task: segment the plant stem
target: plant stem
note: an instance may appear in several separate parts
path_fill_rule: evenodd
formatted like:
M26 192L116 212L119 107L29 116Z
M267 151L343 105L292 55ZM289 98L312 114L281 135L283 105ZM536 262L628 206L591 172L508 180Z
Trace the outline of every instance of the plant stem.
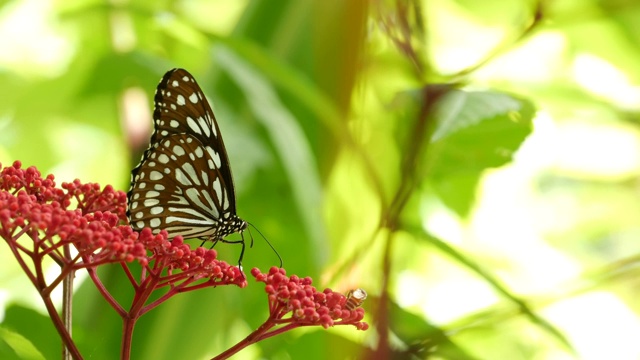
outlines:
M73 281L75 276L75 272L73 269L64 277L63 284L63 290L62 313L63 320L64 326L70 338L72 338L72 319ZM68 348L63 341L63 360L72 360L72 355ZM65 245L64 247L65 257L70 258L69 246Z
M123 318L123 327L121 345L121 353L120 360L129 360L131 355L131 348L133 332L134 328L137 318L133 318L129 316Z
M260 339L262 335L266 332L271 328L276 325L272 320L271 316L270 318L257 329L246 337L246 338L239 342L235 345L210 360L223 360L228 358L235 354L244 348L252 344Z
M61 337L63 341L63 345L71 355L74 360L82 359L82 357L74 342L70 335L67 331L64 324L51 300L50 296L42 296L43 301L45 304L48 313L56 329Z
M131 347L134 328L137 321L144 312L144 306L157 285L159 280L159 274L151 272L145 280L140 282L139 286L136 290L132 305L129 310L125 314L121 315L123 319L123 327L121 345L121 360L129 360L131 353Z

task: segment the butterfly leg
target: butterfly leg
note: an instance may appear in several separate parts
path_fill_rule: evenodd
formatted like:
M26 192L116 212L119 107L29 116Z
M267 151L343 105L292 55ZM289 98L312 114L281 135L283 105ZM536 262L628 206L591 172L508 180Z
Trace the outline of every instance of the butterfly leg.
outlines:
M233 244L241 244L242 246L240 256L238 260L238 265L241 270L242 268L242 261L244 256L246 245L244 237L242 234L243 239L239 240L228 240L220 239L219 241L226 243Z
M202 247L209 241L213 242L212 243L212 245L210 247L210 249L212 249L216 246L215 245L221 240L217 238L212 240L211 238L200 238L202 239L202 243L201 243L200 247Z

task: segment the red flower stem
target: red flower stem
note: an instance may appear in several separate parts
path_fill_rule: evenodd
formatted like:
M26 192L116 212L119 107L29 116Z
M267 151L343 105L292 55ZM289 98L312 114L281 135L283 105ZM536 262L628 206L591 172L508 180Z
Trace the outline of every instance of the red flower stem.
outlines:
M82 358L70 335L67 331L64 324L50 298L50 291L48 291L42 270L41 261L41 256L37 252L37 245L34 244L36 252L32 253L28 251L24 252L31 254L30 257L34 264L35 274L31 271L18 250L17 238L26 233L27 229L23 228L19 233L12 237L12 241L7 242L14 256L23 270L37 290L44 302L48 313L57 331L60 335L63 341L64 346L74 359L82 359Z
M46 282L44 273L42 265L43 261L42 257L36 252L33 257L34 267L36 278L37 283L36 286L39 292L41 292L45 290L46 286ZM50 294L44 294L47 296Z
M38 288L37 285L38 284L37 280L35 276L29 267L24 261L20 253L16 248L15 246L15 242L7 242L14 256L17 260L24 273L28 276L29 279L36 288Z
M140 286L136 290L132 304L129 311L129 314L135 314L139 312L146 302L156 287L159 280L157 275L155 273L151 273L150 276L140 283Z
M39 246L36 246L40 249L42 249L42 251L37 251L42 255L48 255L50 256L58 262L59 261L63 261L61 260L66 258L60 250L60 245L55 245L54 246L53 241L49 241L53 244L51 246L47 245L45 239L41 240Z
M80 353L72 339L70 335L67 331L64 324L50 298L51 297L40 294L47 309L47 311L55 327L62 339L64 345L73 358L78 360L83 358Z
M104 286L101 281L97 275L96 269L92 267L86 269L89 275L89 276L100 293L111 306L117 312L120 317L126 317L126 312L122 306L117 302Z
M120 360L129 360L130 358L132 337L135 325L137 318L133 318L127 315L123 318L123 325L121 345L121 353Z
M287 325L279 328L270 332L264 333L254 340L257 342L285 332L298 327L309 326L314 326L317 324L297 324L291 323Z
M140 287L136 289L136 292L130 310L123 315L123 328L121 344L121 360L129 360L130 358L132 340L134 328L138 318L143 314L144 305L156 287L158 281L158 277L154 272L149 277L140 283Z
M27 249L18 243L18 239L23 235L25 234L28 228L29 227L24 227L16 234L11 236L11 244L17 247L22 251L27 254L31 257L33 254L33 252Z
M187 287L182 287L177 291L180 292L186 292L196 290L207 287L212 287L225 285L229 285L231 283L225 282L218 282L211 280L199 284Z
M140 312L140 316L149 311L176 294L195 290L207 287L222 285L227 285L228 283L219 282L219 283L212 280L199 284L191 286L189 285L198 280L194 277L190 277L185 280L179 284L174 286L165 294L161 297L155 301L143 307ZM155 288L156 289L169 285L171 283L163 282L156 285ZM178 279L174 279L173 281Z
M189 276L187 272L179 274L175 274L168 276L164 276L159 279L158 288L169 286L176 286L173 284L180 282L182 279L190 277ZM177 276L179 275L184 275L182 276Z
M52 291L71 274L75 273L75 269L72 264L76 263L79 258L79 254L77 257L67 262L68 265L62 266L60 275L50 283L47 287L43 289L43 292L49 293Z
M175 288L174 288L170 290L165 294L153 302L141 308L139 316L143 315L147 312L151 310L165 301L176 294Z
M230 357L246 347L258 341L264 333L265 333L275 325L271 316L270 316L265 323L263 323L260 327L250 334L244 339L239 342L232 347L223 352L217 356L210 360L221 360L226 359Z
M20 244L18 243L16 238L12 238L11 246L14 247L19 250L26 254L27 256L32 257L33 257L33 251L29 250Z
M127 277L132 285L136 291L139 287L139 285L135 278L133 276L129 268L126 263L122 262L120 264ZM144 272L145 270L143 267L143 275L144 277Z

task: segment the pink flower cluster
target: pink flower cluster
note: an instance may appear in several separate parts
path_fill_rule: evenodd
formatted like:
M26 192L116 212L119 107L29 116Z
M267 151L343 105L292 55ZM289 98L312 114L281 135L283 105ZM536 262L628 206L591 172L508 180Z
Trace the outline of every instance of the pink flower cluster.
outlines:
M347 296L327 288L322 292L318 292L316 288L312 286L312 279L308 277L300 278L295 275L287 277L284 269L273 267L266 273L262 273L255 267L251 272L257 281L266 283L265 289L268 295L269 303L270 318L280 324L288 323L303 326L321 325L325 328L337 325L353 325L360 330L368 330L368 323L360 321L364 318L364 309L360 307L350 310L347 304ZM285 318L287 314L291 315Z
M153 235L150 229L146 228L140 232L140 240L152 254L148 260L154 260L150 271L155 272L164 270L168 273L163 277L159 286L171 285L190 276L190 282L204 278L211 279L204 285L211 286L234 284L240 287L245 287L247 283L243 273L237 267L216 259L218 253L213 249L208 249L201 247L194 249L184 242L182 237L178 236L169 241L166 232L162 230L158 235ZM173 274L173 270L180 270L177 274Z
M162 271L170 272L181 269L180 274L170 274L162 278L165 285L171 285L190 276L190 280L208 278L216 279L216 285L230 283L245 287L246 280L238 268L216 259L217 252L202 248L192 249L178 237L169 242L166 231L154 236L148 228L138 233L122 223L126 221L127 194L108 185L103 189L96 183L83 184L78 180L62 184L61 188L57 187L52 174L43 179L35 166L22 170L20 161L16 161L11 167L0 167L0 237L4 238L17 256L21 254L32 258L33 262L40 262L43 256L50 256L61 266L71 269L90 268L108 263L137 261L158 277ZM72 246L78 253L71 255L62 250L67 246ZM32 240L34 245L25 244L23 234Z
M44 255L51 256L60 266L73 264L74 268L99 265L106 262L144 260L147 254L144 246L137 241L137 234L125 226L117 227L118 222L123 218L126 207L126 194L108 186L103 190L96 184L82 184L78 181L63 184L61 188L57 188L52 174L43 179L35 167L23 169L17 160L12 166L3 168L0 172L0 234L15 251L19 250L36 261ZM79 254L72 257L64 254L63 247L72 244ZM21 239L24 234L30 238L35 246L24 244ZM79 260L91 258L92 262L88 263Z

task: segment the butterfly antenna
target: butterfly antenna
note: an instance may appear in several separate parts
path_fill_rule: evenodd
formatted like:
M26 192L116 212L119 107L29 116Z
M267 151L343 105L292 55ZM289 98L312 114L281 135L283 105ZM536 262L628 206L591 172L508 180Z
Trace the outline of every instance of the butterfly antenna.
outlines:
M273 251L275 253L279 260L280 265L279 266L281 269L283 266L283 261L280 255L274 247L268 240L260 231L259 229L252 224L248 222L248 224L256 230L262 237ZM252 238L252 242L251 246L253 246L253 236ZM251 233L250 228L248 228L249 230L250 235Z
M252 234L250 228L247 227L247 229L249 232L249 233L251 240L250 248L253 248L254 243L254 239ZM244 238L243 239L244 241Z

